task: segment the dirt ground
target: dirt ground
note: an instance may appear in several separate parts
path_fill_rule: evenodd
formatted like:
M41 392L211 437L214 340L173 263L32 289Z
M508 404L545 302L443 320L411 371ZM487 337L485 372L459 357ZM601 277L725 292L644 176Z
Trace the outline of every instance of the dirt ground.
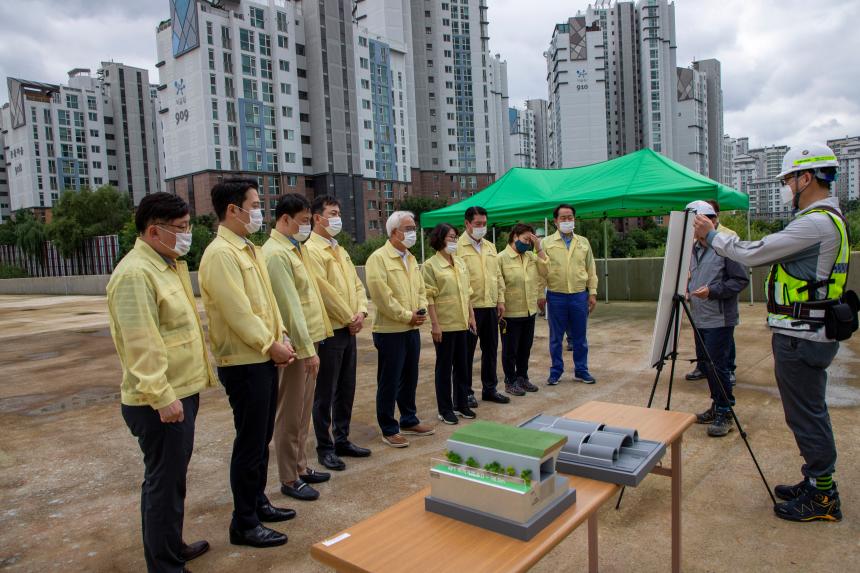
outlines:
M144 571L140 536L139 487L142 476L141 453L119 414L119 364L109 335L105 299L98 297L0 297L0 525L0 570ZM278 492L275 465L270 463L269 494L275 504L298 509L298 518L279 527L290 536L285 547L261 550L231 546L226 537L232 506L228 480L228 465L234 433L229 405L220 387L202 394L195 447L189 474L185 529L186 540L209 539L213 550L189 566L196 571L325 571L309 556L309 547L427 485L429 458L439 455L454 428L436 423L433 379L434 354L428 329L424 329L418 401L419 416L437 426L436 436L414 439L408 449L396 450L383 446L375 419L375 353L368 330L360 334L358 384L351 439L374 450L370 459L347 460L348 468L320 487L321 499L310 503L287 500ZM722 439L708 438L702 426L695 426L685 435L683 493L683 570L699 572L844 570L860 560L860 457L858 419L860 400L860 336L843 345L831 369L828 396L840 456L836 475L846 516L841 523L793 524L774 518L768 497L737 431ZM560 415L591 399L644 406L653 380L653 371L646 368L656 305L648 303L600 303L589 324L590 366L599 383L591 387L571 381L569 372L555 388L544 385L548 368L547 325L539 319L530 372L540 391L503 405L480 403L478 417L513 424L541 412ZM771 485L798 481L801 461L783 415L773 376L770 336L764 326L764 307L742 305L742 324L737 330L738 367L737 412ZM651 475L636 490L629 490L619 511L610 502L600 512L601 571L667 571L670 559L669 480ZM532 569L542 573L586 570L586 527L579 528ZM682 363L674 385L672 409L695 412L707 406L706 384L682 380L689 365ZM692 356L689 330L683 337L682 356ZM657 405L665 405L666 381L658 388ZM421 563L404 564L404 570L421 572ZM314 443L308 443L309 458L315 460Z

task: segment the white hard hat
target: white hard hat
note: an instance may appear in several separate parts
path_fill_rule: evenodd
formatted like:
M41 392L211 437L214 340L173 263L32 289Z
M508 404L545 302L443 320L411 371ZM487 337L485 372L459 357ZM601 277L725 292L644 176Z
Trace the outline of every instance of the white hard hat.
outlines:
M690 203L686 206L685 210L691 210L698 215L713 216L717 215L714 209L710 204L706 202L701 200L697 200Z
M783 158L782 169L776 178L781 179L792 172L822 168L839 166L837 158L835 154L831 148L822 144L814 143L810 144L798 145L790 148Z

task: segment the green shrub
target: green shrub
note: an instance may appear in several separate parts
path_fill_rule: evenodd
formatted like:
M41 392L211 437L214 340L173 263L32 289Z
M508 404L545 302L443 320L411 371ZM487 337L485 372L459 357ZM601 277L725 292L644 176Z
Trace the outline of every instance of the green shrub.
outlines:
M466 460L465 464L469 467L474 468L480 468L480 465L475 458L471 457L470 457Z
M463 461L461 456L458 454L454 452L448 451L446 451L446 456L448 460L452 463L457 464L462 464Z
M26 278L29 276L25 269L17 266L12 265L0 264L0 279L7 279Z

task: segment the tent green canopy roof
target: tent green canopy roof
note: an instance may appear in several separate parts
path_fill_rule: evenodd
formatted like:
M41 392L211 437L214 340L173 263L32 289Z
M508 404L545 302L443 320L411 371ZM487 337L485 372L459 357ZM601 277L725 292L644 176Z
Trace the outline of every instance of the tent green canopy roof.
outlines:
M559 203L571 203L576 209L577 218L610 218L664 215L673 210L682 210L690 201L716 199L722 210L748 209L749 201L748 196L701 175L649 149L644 149L612 160L575 168L547 170L541 169L512 168L500 179L476 195L455 204L421 214L421 227L428 228L442 222L461 224L466 209L471 206L482 206L488 211L491 224L504 225L519 222L536 222L552 216L552 211Z

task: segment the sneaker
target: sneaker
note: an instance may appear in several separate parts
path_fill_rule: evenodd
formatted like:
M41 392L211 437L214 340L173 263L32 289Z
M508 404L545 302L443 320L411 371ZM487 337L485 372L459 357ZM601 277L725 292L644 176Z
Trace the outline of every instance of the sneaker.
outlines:
M458 424L458 419L456 414L448 411L444 413L438 413L438 419L442 422L449 425L454 425Z
M595 384L596 380L588 371L580 373L576 373L574 376L574 380L587 384Z
M482 393L482 400L501 404L506 404L510 402L510 398L501 394L494 389L490 392Z
M530 382L529 379L522 377L518 377L516 384L523 390L527 392L536 392L540 389Z
M505 381L505 392L512 395L517 396L525 396L525 391L515 382Z
M385 436L383 434L382 441L386 444L395 448L404 448L409 446L410 444L408 440L400 434L393 434L395 435Z
M713 437L725 437L733 428L733 420L729 412L716 412L714 421L708 426L707 431L708 436Z
M809 483L809 478L804 478L802 481L794 485L777 485L774 489L775 496L786 501L790 501L797 498L805 493L808 489L816 487Z
M459 408L454 410L454 414L459 417L467 419L476 419L476 414L472 410L468 408Z
M819 490L814 487L809 487L795 499L774 505L774 511L777 517L787 520L800 522L823 521L841 521L842 517L841 506L838 492L834 484L833 490Z
M469 394L467 398L467 404L469 408L478 408L478 402L474 394Z
M705 411L696 415L696 424L712 424L715 419L715 404L712 402L711 406Z
M428 436L434 434L435 430L428 426L419 423L417 425L409 427L401 427L401 434L406 435L424 436Z
M559 382L559 378L555 378L551 376L547 378L547 385L553 386L558 384Z
M694 370L685 375L685 379L689 381L704 379L707 377L697 366Z

